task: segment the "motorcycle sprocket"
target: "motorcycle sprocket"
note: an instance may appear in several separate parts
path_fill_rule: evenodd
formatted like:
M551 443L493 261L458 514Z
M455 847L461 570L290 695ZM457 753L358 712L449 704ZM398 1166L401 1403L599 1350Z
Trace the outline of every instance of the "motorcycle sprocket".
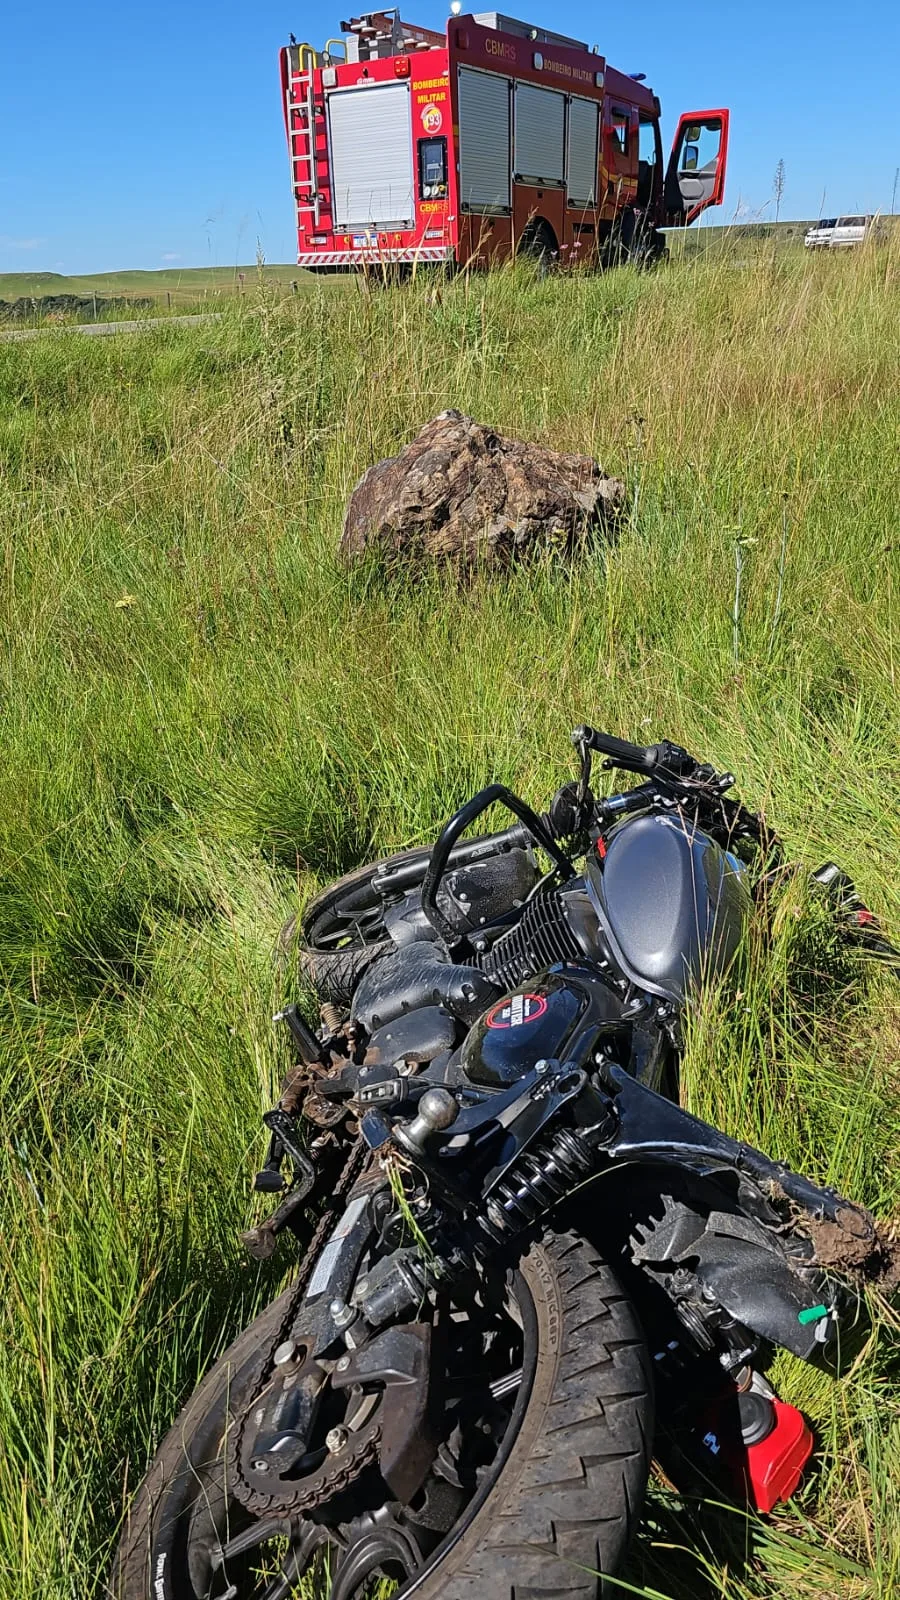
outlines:
M236 1498L256 1517L263 1517L274 1513L291 1517L305 1515L348 1488L366 1467L377 1460L381 1431L381 1420L379 1414L351 1438L340 1452L328 1455L319 1467L299 1481L281 1480L272 1493L261 1492L248 1482L243 1472L243 1462L233 1463L235 1470L231 1486Z

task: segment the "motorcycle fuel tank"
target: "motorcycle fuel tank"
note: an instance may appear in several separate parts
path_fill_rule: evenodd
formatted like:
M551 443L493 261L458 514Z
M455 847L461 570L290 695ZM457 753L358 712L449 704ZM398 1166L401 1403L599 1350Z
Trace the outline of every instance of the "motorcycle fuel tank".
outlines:
M604 860L590 859L587 872L588 889L617 964L630 980L650 993L681 1003L689 989L728 970L740 946L749 905L744 865L705 834L674 816L649 814L623 822L609 836Z

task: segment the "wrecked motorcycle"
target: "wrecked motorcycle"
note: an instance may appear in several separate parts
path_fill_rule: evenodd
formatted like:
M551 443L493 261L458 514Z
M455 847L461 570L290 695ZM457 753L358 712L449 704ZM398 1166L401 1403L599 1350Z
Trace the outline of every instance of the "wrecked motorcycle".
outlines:
M670 742L644 748L583 727L573 735L581 770L540 815L499 783L482 790L448 821L432 849L410 850L347 876L311 903L295 936L302 968L323 1004L317 1033L293 1005L284 1012L299 1058L267 1123L270 1152L254 1186L279 1198L275 1212L243 1236L251 1255L267 1258L284 1230L306 1246L296 1278L214 1366L167 1437L131 1509L109 1586L117 1600L282 1600L299 1593L351 1600L389 1579L420 1600L552 1595L588 1600L619 1567L639 1517L652 1457L656 1406L763 1512L794 1491L813 1444L803 1416L775 1395L760 1371L774 1345L805 1359L828 1358L859 1313L859 1282L883 1272L890 1249L868 1213L680 1109L676 1086L685 1015L699 989L736 971L753 898L771 877L778 847L761 820L727 795L734 782ZM878 954L890 950L849 881L830 865L816 876L845 923ZM592 753L643 781L607 799L591 792ZM482 813L500 803L517 819L504 833L462 838Z

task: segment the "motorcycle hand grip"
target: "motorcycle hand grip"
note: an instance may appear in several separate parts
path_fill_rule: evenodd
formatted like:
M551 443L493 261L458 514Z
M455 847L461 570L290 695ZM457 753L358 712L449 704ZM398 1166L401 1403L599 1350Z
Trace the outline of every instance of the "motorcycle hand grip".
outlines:
M584 745L609 757L612 763L624 769L649 774L662 770L672 774L683 775L692 772L698 763L684 749L667 741L654 745L643 747L604 733L587 726L580 726L571 735L573 745Z

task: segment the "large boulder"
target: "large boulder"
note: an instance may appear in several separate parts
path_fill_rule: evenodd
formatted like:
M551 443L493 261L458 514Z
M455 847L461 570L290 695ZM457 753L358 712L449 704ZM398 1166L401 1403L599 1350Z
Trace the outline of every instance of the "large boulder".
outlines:
M611 537L625 504L625 486L620 480L606 476L598 463L590 457L561 453L505 437L454 410L445 411L429 422L397 456L377 463L365 473L350 498L340 543L340 554L349 561L370 551L387 558L450 559L459 564L504 564L539 545L569 548L594 530Z

